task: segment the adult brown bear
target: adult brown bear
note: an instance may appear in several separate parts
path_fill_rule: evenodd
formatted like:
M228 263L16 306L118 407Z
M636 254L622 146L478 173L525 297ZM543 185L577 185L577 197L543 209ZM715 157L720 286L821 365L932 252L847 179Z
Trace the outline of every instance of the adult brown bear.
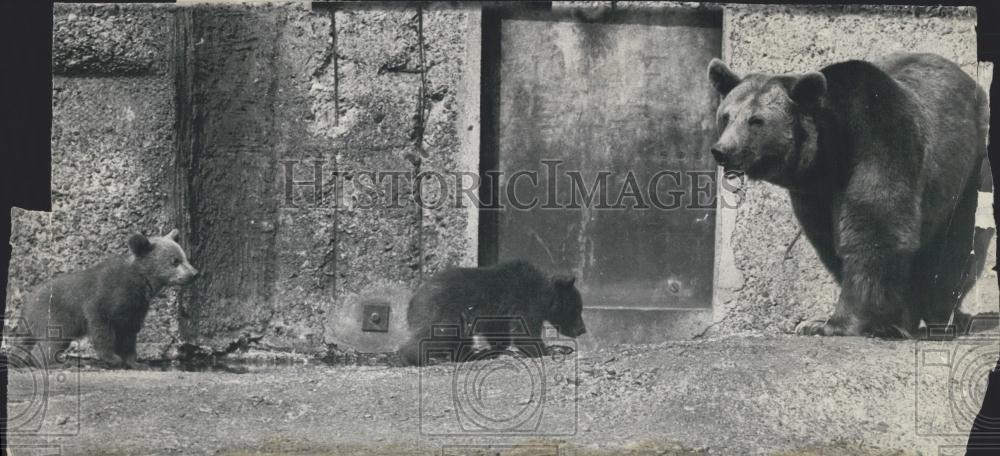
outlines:
M708 67L710 80L723 97L716 114L721 136L710 152L725 170L787 187L796 218L824 264L842 288L832 317L802 322L795 332L810 335L872 335L882 337L914 336L922 319L928 326L947 324L955 310L955 324L964 329L969 317L957 310L970 266L979 173L985 153L989 109L985 92L955 64L937 55L896 53L873 62L847 60L804 75L749 74L741 79L717 58Z

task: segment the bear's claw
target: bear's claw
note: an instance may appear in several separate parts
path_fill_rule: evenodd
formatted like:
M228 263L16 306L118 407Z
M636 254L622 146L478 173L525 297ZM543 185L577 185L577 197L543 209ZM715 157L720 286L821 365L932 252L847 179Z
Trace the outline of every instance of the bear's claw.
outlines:
M828 319L814 319L803 321L796 326L795 335L814 336L812 335L827 336L839 335L843 333L843 329L830 324Z

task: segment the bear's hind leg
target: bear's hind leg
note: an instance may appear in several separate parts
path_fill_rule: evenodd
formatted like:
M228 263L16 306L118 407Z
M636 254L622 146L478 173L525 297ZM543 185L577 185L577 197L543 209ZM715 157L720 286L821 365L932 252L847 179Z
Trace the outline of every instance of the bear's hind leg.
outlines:
M99 359L105 363L109 368L117 368L122 365L123 359L117 353L117 345L116 334L113 327L107 322L96 319L92 319L88 321L90 338Z
M460 361L459 356L459 343L460 339L457 337L446 337L438 336L431 339L426 336L414 334L396 351L403 366L422 366L426 364L430 364L430 359L445 356L452 362Z
M955 335L964 333L967 329L969 318L958 310L962 295L960 284L965 275L956 269L964 269L962 255L949 254L942 248L935 251L935 255L928 255L915 263L914 282L916 292L914 294L919 304L917 308L922 312L922 318L926 326L920 337L937 337L949 334Z
M127 368L138 370L143 370L148 369L148 365L137 361L136 344L137 333L130 331L119 331L119 336L116 342L116 354L118 354Z
M920 291L917 295L921 301L922 316L929 330L933 328L944 328L955 314L953 324L958 334L965 333L968 329L969 317L958 310L964 296L972 283L968 280L975 257L972 253L975 230L975 215L977 204L979 183L977 170L970 178L944 232L929 247L928 251L920 256L914 266L914 282Z

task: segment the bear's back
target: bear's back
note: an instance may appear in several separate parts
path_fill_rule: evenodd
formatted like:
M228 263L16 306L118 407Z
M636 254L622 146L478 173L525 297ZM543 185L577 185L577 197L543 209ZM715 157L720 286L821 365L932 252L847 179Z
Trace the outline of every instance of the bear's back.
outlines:
M937 125L946 126L951 118L957 123L972 121L978 128L987 124L988 108L984 89L980 88L974 79L963 71L957 64L941 56L928 53L892 53L872 62L918 99L926 117Z
M923 114L929 123L926 127L930 129L932 134L944 135L953 129L964 131L971 128L985 132L989 114L986 94L973 78L966 73L955 63L938 55L927 53L892 53L873 62L909 92L918 102Z
M985 155L986 135L989 118L989 107L985 91L955 63L938 55L926 53L894 53L872 62L890 76L916 100L921 113L926 145L923 168L929 180L926 184L922 205L926 234L937 232L939 223L929 223L947 217L946 212L969 178L977 177L976 166Z
M40 334L45 326L60 326L63 332L63 337L80 337L87 326L82 321L86 307L99 302L100 298L125 282L131 282L132 275L128 273L128 263L123 257L112 257L86 269L56 275L34 287L23 303L22 315L31 327L32 334Z
M419 288L411 300L407 318L409 324L414 327L455 321L460 314L469 312L470 307L476 315L495 315L513 312L519 314L527 310L539 299L544 299L546 276L527 262L516 261L483 268L453 268L437 273Z
M914 53L896 52L884 56L871 62L884 71L898 82L916 94L938 96L940 92L952 92L961 94L974 93L978 87L975 81L956 64L950 60L938 55L929 53Z

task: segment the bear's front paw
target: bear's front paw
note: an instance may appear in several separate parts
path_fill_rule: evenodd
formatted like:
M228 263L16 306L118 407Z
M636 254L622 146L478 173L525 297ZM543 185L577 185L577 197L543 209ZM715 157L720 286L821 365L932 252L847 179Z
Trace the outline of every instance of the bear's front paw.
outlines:
M813 336L813 335L826 336L835 336L844 334L843 328L830 323L828 319L813 319L811 320L805 320L798 324L795 331L796 335Z

